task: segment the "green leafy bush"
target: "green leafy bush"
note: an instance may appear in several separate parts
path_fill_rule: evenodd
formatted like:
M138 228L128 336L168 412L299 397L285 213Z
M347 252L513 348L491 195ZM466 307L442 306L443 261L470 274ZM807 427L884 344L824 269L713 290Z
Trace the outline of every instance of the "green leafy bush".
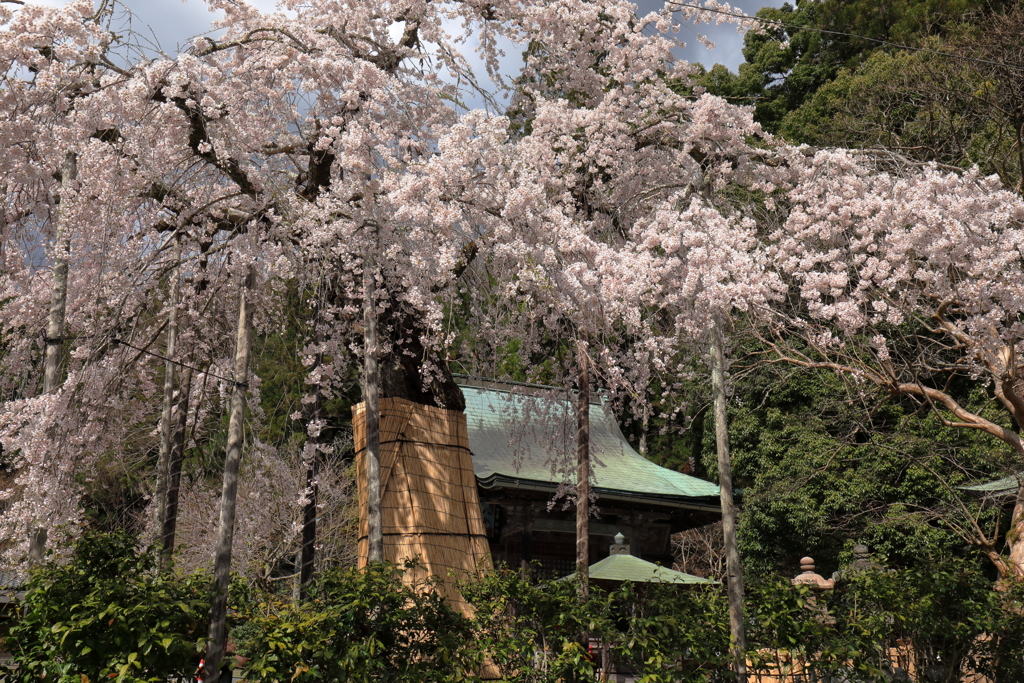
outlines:
M975 562L950 558L898 571L873 571L856 574L842 584L830 599L837 618L836 630L859 652L865 669L884 670L892 667L892 654L899 651L901 668L918 672L919 680L959 681L972 672L986 673L994 680L1021 680L1024 631L1020 586L1008 591L996 591L990 578L984 575Z
M495 672L511 683L593 682L603 659L644 683L708 683L729 680L729 631L724 586L625 584L608 591L592 585L589 599L580 601L574 580L534 581L502 568L461 585L462 594L475 607L471 619L453 610L431 583L407 587L402 581L404 568L384 564L364 570L336 570L320 576L303 603L234 584L232 597L235 651L249 658L242 673L247 680L260 683L379 682L464 683ZM750 675L813 674L818 680L955 682L974 672L999 681L1024 680L1024 586L996 589L977 562L941 556L898 571L879 568L847 572L831 591L814 591L779 577L751 582L744 602ZM102 534L83 537L69 563L50 562L33 572L20 616L6 641L18 667L4 679L21 683L136 683L183 678L193 673L204 639L209 595L206 577L157 574L153 552L137 550L130 536Z
M916 683L963 680L973 673L988 675L991 680L1024 680L1024 588L999 592L976 562L947 557L902 570L875 569L849 573L831 590L817 591L777 576L751 583L745 601L748 670L753 681L759 676L798 675L813 680L837 680L880 683L895 679ZM623 585L607 594L593 587L588 602L579 602L574 581L529 582L513 571L498 571L464 587L464 594L477 608L474 627L477 644L506 680L521 683L593 680L600 662L599 652L589 656L582 644L584 634L604 643L616 671L632 673L642 683L707 683L736 680L730 670L728 613L724 587L662 584Z
M965 680L972 674L986 674L993 680L1021 680L1024 626L1019 589L998 592L976 563L956 558L947 558L901 570L876 569L848 574L833 590L814 591L779 578L752 585L746 598L748 650L755 671L767 673L795 668L813 672L821 680L890 681L894 679L920 682Z
M575 581L563 579L534 582L523 578L517 570L499 569L461 587L463 594L475 607L474 626L477 646L506 681L518 683L553 683L557 681L593 680L598 663L596 654L587 651L587 636L613 644L618 642L620 634L615 628L613 603L610 596L592 586L588 601L580 602Z
M5 644L18 668L5 674L7 680L28 682L86 683L111 680L120 683L140 683L190 675L195 671L207 624L209 579L198 575L179 577L157 572L157 555L150 549L139 552L132 537L123 533L85 535L78 541L70 563L49 562L34 570L29 580L20 618L12 627Z
M231 632L240 654L250 658L241 674L247 681L260 682L289 681L293 683L387 681L455 683L470 678L479 667L469 620L450 608L437 591L425 590L428 586L407 586L402 583L403 568L381 563L362 571L353 569L333 570L319 577L307 601L299 603L265 594L240 611L241 624Z
M643 683L665 683L677 681L689 683L734 680L729 668L729 624L725 591L718 585L647 584L638 586L625 585L613 597L625 619L620 620L620 628L624 626L624 632L615 654L616 663L638 672Z

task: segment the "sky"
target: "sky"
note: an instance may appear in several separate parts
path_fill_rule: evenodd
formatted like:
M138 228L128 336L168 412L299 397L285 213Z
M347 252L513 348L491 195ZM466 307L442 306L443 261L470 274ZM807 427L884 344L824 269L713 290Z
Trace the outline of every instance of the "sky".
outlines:
M217 15L209 12L203 0L121 0L122 4L130 9L134 17L133 29L150 39L149 49L160 49L171 57L187 45L191 38L207 31ZM719 26L684 27L679 37L688 44L679 56L691 62L700 62L709 67L719 62L734 71L743 60L742 54L743 38L730 23ZM764 6L781 6L785 0L738 0L732 6L751 15ZM663 0L632 0L638 4L638 13L643 14L661 7ZM513 69L522 49L510 44L505 49L508 56L504 61ZM274 9L277 0L248 0L252 4L267 12ZM697 31L711 39L717 46L710 52L697 39ZM63 5L68 0L28 0L34 3L55 6Z

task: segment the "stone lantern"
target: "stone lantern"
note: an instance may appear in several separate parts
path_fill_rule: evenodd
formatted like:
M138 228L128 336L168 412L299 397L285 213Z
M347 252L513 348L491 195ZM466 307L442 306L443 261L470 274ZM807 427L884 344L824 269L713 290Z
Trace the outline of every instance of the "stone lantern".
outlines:
M808 556L801 559L800 566L802 573L790 581L794 585L806 585L813 589L820 590L829 590L834 588L835 580L831 578L827 580L819 574L814 571L815 567L813 558Z

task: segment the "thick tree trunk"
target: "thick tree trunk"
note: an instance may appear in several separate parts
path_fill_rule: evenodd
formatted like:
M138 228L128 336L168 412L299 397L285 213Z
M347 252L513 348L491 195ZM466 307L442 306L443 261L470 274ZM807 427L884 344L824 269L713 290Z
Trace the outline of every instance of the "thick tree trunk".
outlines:
M207 672L206 683L211 683L218 680L226 646L226 616L229 578L237 497L238 473L242 452L244 432L244 414L250 340L250 325L247 295L252 285L253 273L249 272L240 293L239 312L230 413L223 480L218 539L215 558L214 575L215 587L211 606L206 661Z
M712 335L712 382L714 401L714 411L719 472L720 495L723 524L723 532L726 560L729 617L733 654L733 665L738 683L746 683L745 631L743 620L743 598L744 592L742 570L736 536L736 512L733 499L731 467L728 433L724 372L724 344L720 319L713 320Z
M45 341L43 392L48 394L57 390L60 378L60 367L64 349L64 339L66 332L66 311L71 230L68 216L73 185L77 178L77 154L70 150L65 153L61 169L61 203L58 209L52 272L51 299ZM29 545L28 560L30 567L43 559L48 534L44 525L36 524L29 531Z
M157 468L157 481L152 504L154 509L153 531L158 543L162 542L166 508L169 468L174 430L173 419L174 391L176 364L170 360L166 360L165 367L163 406L161 420L161 437ZM179 281L177 265L171 275L169 298L170 309L169 313L166 352L167 359L173 359L176 352L178 303L179 295ZM180 261L181 250L180 239L176 238L173 258L176 262Z
M371 260L367 259L364 269L364 387L366 446L366 467L368 510L368 563L384 561L380 466L379 396L377 321L375 298L376 284Z
M165 510L163 517L161 532L161 567L163 571L170 571L175 541L181 471L184 454L186 431L193 371L191 367L191 353L185 357L185 367L182 375L175 419L174 435L168 462L168 471Z
M589 478L590 468L590 432L589 411L590 407L589 376L589 366L586 345L580 341L577 350L578 368L577 427L577 474L576 537L576 568L579 585L579 597L585 600L589 593L589 506L590 484Z

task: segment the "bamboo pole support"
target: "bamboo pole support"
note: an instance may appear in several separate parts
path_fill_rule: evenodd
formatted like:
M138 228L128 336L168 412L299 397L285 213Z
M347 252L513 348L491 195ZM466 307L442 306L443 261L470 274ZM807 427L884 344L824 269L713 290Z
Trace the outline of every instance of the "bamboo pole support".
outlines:
M248 305L248 293L252 286L253 274L251 268L245 278L240 294L233 381L220 513L219 530L214 569L214 594L211 606L206 660L207 674L206 683L212 683L219 680L221 664L226 650L226 618L230 568L237 497L238 475L244 437L244 426L245 394L247 386L250 343L250 323Z
M366 467L368 506L368 563L378 563L384 561L383 526L381 499L380 456L380 424L377 319L375 299L376 282L371 260L367 258L363 273L364 295L364 386L366 449Z
M577 345L578 382L577 413L577 478L576 533L576 568L579 585L579 595L581 600L585 601L589 593L589 506L590 484L589 478L590 468L590 427L589 418L590 398L589 361L585 342L579 341Z
M184 454L185 440L193 371L191 365L191 353L186 357L185 368L181 378L173 439L168 464L168 474L164 517L161 532L161 569L168 572L171 567L175 542L180 486L180 478Z
M179 279L177 264L172 272L169 295L169 303L168 328L166 346L165 376L164 381L160 447L157 465L157 481L153 501L153 529L158 543L162 544L164 523L166 516L166 509L169 469L174 433L173 414L176 365L173 359L177 351L176 347L178 327ZM180 236L176 236L173 257L176 264L180 262L181 256Z
M738 683L746 683L746 657L745 632L743 620L743 601L744 591L742 571L736 536L736 512L733 496L724 375L724 343L720 320L716 315L712 322L712 381L721 506L723 523L723 533L726 556L728 603L734 672Z
M77 153L67 149L62 162L61 171L61 202L58 208L58 215L53 256L51 299L46 331L44 363L43 393L48 394L57 390L60 377L60 367L64 352L64 338L66 334L66 313L71 230L69 225L70 199L77 176ZM43 560L48 535L47 528L37 520L37 525L29 530L28 566L33 566Z

